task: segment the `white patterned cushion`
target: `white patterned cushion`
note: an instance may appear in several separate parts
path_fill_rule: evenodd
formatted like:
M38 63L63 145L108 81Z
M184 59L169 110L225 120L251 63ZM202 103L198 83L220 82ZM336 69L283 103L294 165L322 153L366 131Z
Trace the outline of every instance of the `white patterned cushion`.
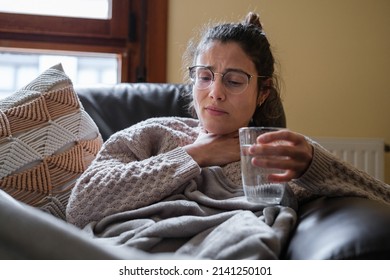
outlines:
M84 109L75 92L71 81L64 72L61 65L56 65L44 72L29 84L12 95L0 101L0 188L22 202L45 209L62 218L69 194L76 180L96 156L102 144L102 139L96 125Z

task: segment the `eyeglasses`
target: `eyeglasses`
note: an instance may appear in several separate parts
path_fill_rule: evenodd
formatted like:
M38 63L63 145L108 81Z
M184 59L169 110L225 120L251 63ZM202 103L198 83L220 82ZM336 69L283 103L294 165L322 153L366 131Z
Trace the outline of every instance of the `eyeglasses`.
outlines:
M204 90L210 87L214 83L216 74L221 75L223 84L228 91L232 94L240 94L245 91L248 86L250 79L254 77L266 78L268 76L257 76L251 75L243 71L239 70L229 70L224 73L213 72L209 67L203 66L193 66L188 68L189 70L189 75L195 87L199 90Z

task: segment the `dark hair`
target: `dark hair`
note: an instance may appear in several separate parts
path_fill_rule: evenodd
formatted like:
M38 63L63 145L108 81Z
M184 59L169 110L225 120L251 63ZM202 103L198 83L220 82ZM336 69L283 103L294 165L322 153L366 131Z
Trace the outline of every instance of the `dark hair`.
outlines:
M186 69L194 63L197 57L205 48L208 43L215 41L219 41L223 43L234 42L239 44L244 51L253 62L256 68L258 75L270 77L268 78L258 78L258 95L263 91L269 91L269 96L262 105L257 107L253 116L251 125L258 126L273 126L275 125L280 126L277 120L284 118L284 114L280 94L280 89L278 79L274 69L275 65L275 60L268 40L263 30L259 17L256 13L250 12L246 17L244 21L240 23L224 23L216 25L206 29L201 36L198 44L194 43L194 39L190 41L186 52L183 57L184 64ZM267 85L263 82L271 77L271 83Z

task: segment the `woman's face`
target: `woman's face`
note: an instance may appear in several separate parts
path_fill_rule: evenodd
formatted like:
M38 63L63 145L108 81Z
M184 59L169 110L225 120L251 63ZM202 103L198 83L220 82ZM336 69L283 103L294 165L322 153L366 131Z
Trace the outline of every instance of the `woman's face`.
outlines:
M258 103L257 97L258 87L256 77L251 78L247 87L241 94L231 94L227 88L223 85L221 75L215 75L215 80L212 85L206 89L200 90L194 86L193 92L194 96L194 104L199 119L203 127L207 132L217 134L226 134L237 131L241 127L247 126L251 119ZM254 76L258 76L254 64L237 43L232 42L226 43L222 43L218 41L213 41L207 45L205 49L200 53L196 59L196 65L200 65L210 67L213 72L224 73L229 69L233 69L243 71Z

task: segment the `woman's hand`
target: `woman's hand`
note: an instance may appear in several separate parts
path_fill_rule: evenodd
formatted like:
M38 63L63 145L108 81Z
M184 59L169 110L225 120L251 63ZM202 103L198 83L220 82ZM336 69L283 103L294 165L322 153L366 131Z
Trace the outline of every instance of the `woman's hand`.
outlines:
M209 133L202 131L195 142L191 144L184 147L188 154L197 162L199 166L203 167L212 166L221 166L233 162L240 160L240 148L239 143L238 132L233 133L224 135L218 135Z
M253 157L252 162L253 165L265 168L273 168L285 170L285 172L281 174L273 174L269 176L269 179L273 181L287 181L301 177L308 168L312 160L313 154L313 149L312 145L308 143L303 135L285 129L267 133L260 135L257 139L256 144L250 147L249 152Z

